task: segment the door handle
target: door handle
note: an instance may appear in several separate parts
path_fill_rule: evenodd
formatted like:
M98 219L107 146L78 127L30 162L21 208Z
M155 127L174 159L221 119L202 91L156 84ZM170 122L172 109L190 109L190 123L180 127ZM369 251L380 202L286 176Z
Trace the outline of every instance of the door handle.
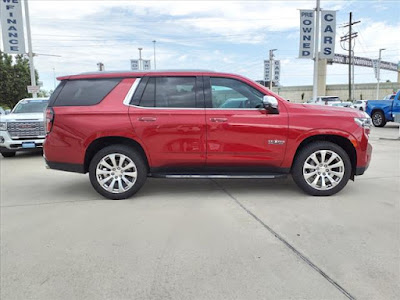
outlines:
M211 122L219 122L217 123L227 122L227 118L210 118Z
M153 122L157 120L157 118L153 117L142 117L138 118L138 121L147 122Z

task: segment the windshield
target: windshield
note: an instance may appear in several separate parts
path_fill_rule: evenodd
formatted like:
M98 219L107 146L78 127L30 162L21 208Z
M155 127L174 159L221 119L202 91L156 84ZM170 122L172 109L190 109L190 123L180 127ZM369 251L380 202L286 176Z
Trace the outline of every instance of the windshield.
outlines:
M322 96L321 101L325 101L323 102L328 101L328 102L335 101L340 101L340 98L338 97L323 97Z
M46 108L48 104L48 100L21 100L15 107L12 112L13 113L43 113Z

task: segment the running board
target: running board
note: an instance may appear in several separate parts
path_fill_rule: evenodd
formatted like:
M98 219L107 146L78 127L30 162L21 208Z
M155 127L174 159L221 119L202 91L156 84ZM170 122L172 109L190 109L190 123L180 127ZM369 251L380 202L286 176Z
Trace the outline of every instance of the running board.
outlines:
M247 175L245 174L225 174L227 175L221 174L215 175L209 174L211 175L195 174L162 174L152 173L154 174L149 174L149 177L162 178L186 179L267 179L286 178L288 174L251 174Z

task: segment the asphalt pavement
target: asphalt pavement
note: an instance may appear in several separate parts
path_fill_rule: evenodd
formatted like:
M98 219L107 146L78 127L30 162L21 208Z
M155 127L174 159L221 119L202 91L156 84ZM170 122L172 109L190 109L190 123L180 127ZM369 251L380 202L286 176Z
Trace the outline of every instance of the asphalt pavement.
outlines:
M262 299L400 299L400 142L397 138L399 130L395 124L389 124L384 128L373 128L371 142L374 148L372 162L365 175L356 178L355 182L350 181L343 191L331 197L310 197L299 190L290 178L277 180L197 180L149 179L139 193L130 199L117 201L103 199L91 187L88 176L45 169L44 161L39 153L19 154L13 158L0 158L1 250L1 299Z

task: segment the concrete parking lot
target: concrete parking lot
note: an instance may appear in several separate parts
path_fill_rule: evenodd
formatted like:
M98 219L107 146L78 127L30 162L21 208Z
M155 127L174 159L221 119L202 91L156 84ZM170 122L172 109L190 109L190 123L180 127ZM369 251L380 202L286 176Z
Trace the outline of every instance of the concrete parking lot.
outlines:
M280 180L177 180L149 179L142 190L133 198L120 201L104 200L93 190L86 175L46 170L41 154L21 154L9 159L0 158L1 178L1 299L289 299L400 299L400 140L395 140L398 135L398 126L392 124L382 128L374 128L370 138L374 148L372 162L366 174L349 183L341 193L331 197L310 197L301 192L290 179Z

